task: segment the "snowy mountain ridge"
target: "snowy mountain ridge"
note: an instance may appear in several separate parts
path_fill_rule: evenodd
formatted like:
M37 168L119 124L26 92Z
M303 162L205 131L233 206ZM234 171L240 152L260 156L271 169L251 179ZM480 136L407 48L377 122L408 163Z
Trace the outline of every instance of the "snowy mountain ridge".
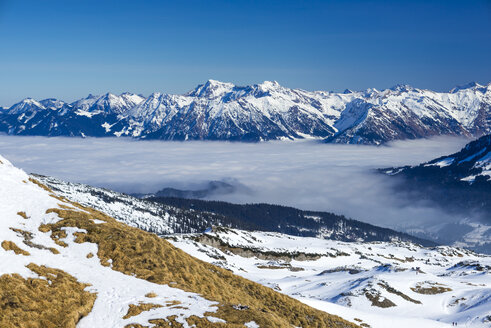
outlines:
M440 157L417 166L408 166L397 168L384 170L384 172L390 175L396 175L404 171L418 169L422 170L435 168L449 170L453 176L451 177L456 181L464 181L471 184L477 181L485 182L491 180L491 133L469 143L460 151L450 155Z
M248 231L224 227L220 223L202 233L176 234L172 228L172 222L182 222L183 218L177 219L169 206L161 213L149 207L150 202L110 191L79 184L68 183L54 178L34 176L54 190L56 194L98 209L109 214L130 225L162 234L177 247L198 258L219 266L288 295L319 309L334 313L348 320L369 325L374 328L390 327L397 323L402 327L445 327L450 321L471 327L488 327L491 313L487 310L491 297L491 262L490 257L460 248L447 246L425 247L395 238L387 242L374 241L342 242L337 234L349 235L351 230L328 231L313 238L295 236L274 232ZM486 240L485 231L483 236L475 235L476 241L456 244L464 247L479 244ZM426 289L436 288L436 294L426 294ZM163 228L156 229L154 224L159 222ZM151 218L145 214L145 209L152 213ZM320 217L312 216L312 220L320 220ZM183 215L191 215L183 209ZM436 302L443 306L435 307ZM487 227L480 225L481 230Z
M38 101L28 98L0 112L0 130L9 134L57 136L128 136L136 138L171 140L223 140L254 141L284 139L317 138L330 142L378 144L392 140L421 138L436 135L450 135L479 136L491 132L491 83L485 86L474 83L452 89L448 94L399 85L383 90L347 91L340 93L285 88L276 82L266 81L260 84L242 86L210 80L184 95L154 93L147 97L129 93L118 95L109 93L98 96L92 95L69 104L52 99Z

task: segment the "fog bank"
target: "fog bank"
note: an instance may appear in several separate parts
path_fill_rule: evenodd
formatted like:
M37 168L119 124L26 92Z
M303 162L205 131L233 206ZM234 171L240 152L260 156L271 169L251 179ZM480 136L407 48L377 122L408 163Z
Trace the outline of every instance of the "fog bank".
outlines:
M460 138L441 137L425 140L401 141L378 147L369 146L322 144L314 141L270 142L256 144L220 142L168 142L110 138L60 138L0 136L0 154L25 171L54 176L69 181L91 184L129 193L149 193L167 187L186 189L196 189L211 180L235 181L247 187L245 192L215 196L216 199L234 202L263 202L287 205L305 209L330 211L370 223L397 228L420 222L432 222L453 221L460 218L452 217L424 203L411 203L392 192L393 179L372 172L376 168L416 164L457 151L470 140Z

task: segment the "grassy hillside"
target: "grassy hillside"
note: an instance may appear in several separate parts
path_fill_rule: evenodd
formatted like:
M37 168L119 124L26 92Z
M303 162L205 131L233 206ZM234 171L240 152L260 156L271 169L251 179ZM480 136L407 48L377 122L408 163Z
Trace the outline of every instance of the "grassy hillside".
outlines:
M196 323L198 327L211 326L237 327L253 320L262 327L288 327L292 326L309 327L356 327L338 317L311 308L287 296L278 293L273 290L232 274L228 271L196 259L176 248L166 241L153 234L129 227L97 211L84 207L85 212L62 209L50 209L64 219L54 224L40 226L40 231L51 231L53 239L57 239L62 233L64 227L75 227L86 230L88 233L76 233L78 243L90 242L98 245L98 257L103 265L111 264L113 269L154 283L163 284L200 294L207 299L221 303L218 312L215 316L227 321L227 324L212 324L204 319L193 317L188 320L189 324ZM105 224L95 224L93 219L105 221Z
M18 274L5 274L0 277L0 328L54 328L61 327L74 328L79 320L90 312L97 295L84 290L87 285L79 282L73 277L62 271L41 266L32 263L27 266L32 272L38 274L41 278L24 278Z

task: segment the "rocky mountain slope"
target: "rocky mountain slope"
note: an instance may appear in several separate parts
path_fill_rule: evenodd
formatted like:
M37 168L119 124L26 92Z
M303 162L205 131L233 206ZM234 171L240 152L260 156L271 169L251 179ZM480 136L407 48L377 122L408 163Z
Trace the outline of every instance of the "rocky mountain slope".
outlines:
M169 239L175 246L203 260L225 268L237 274L291 296L316 308L334 313L365 327L382 328L394 327L409 328L415 327L426 328L449 327L453 321L464 327L491 327L491 257L452 247L425 248L409 243L389 243L385 242L363 243L348 243L314 238L294 237L277 233L253 232L218 228L203 234L179 235Z
M293 235L314 237L345 241L408 241L428 246L437 245L433 242L389 229L379 227L326 212L310 212L282 206L263 204L255 204L241 205L222 202L193 200L174 198L149 198L141 199L109 190L86 185L66 182L52 177L34 175L32 176L51 188L57 195L101 211L131 226L162 235L178 233L203 232L207 228L214 226L237 228L249 230L275 231Z
M312 308L300 302L273 290L235 275L228 271L190 256L154 234L130 227L102 213L58 196L48 188L0 157L0 327L8 327L183 327L357 327L343 319Z
M136 138L171 140L221 140L254 141L284 139L315 138L324 139L328 142L376 144L399 139L410 139L440 135L480 136L491 132L491 84L484 86L474 83L442 93L419 89L403 85L384 90L369 89L365 91L338 93L319 91L313 92L282 87L276 81L242 87L210 80L184 95L174 95L155 93L146 98L138 95L127 93L115 95L109 93L99 96L90 95L86 98L70 103L52 99L39 101L29 98L0 111L0 131L14 135L77 136L130 136Z
M463 219L459 222L445 223L441 222L433 227L421 227L410 229L410 233L416 233L426 238L436 239L443 243L453 243L460 246L467 247L491 254L491 135L486 135L468 144L457 153L441 157L419 165L382 169L382 173L392 176L399 182L396 187L398 191L407 193L416 200L424 199L433 202L449 212L460 214Z

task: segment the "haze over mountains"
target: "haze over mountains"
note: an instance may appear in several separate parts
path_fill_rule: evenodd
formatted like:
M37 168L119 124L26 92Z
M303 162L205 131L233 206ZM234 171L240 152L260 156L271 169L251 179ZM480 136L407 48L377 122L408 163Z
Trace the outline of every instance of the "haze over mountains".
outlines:
M445 155L419 165L382 169L381 172L399 179L393 190L415 202L424 200L440 207L444 212L460 215L461 219L454 222L445 222L441 220L416 224L412 227L407 227L405 231L425 238L429 238L442 243L469 248L480 252L491 253L491 164L491 135L487 135L469 143L459 151L450 155Z
M317 138L336 143L377 144L400 139L413 139L438 135L451 135L477 137L491 132L491 83L485 86L474 83L455 88L447 93L418 89L403 84L384 90L369 89L355 92L347 90L343 93L320 91L311 92L283 87L276 82L267 82L243 87L217 81L210 80L184 95L174 95L155 93L146 98L140 95L125 93L118 95L108 93L100 96L89 96L71 103L55 99L36 100L28 98L0 111L0 131L13 135L70 136L127 136L144 139L179 140L209 140L254 141L288 139Z

